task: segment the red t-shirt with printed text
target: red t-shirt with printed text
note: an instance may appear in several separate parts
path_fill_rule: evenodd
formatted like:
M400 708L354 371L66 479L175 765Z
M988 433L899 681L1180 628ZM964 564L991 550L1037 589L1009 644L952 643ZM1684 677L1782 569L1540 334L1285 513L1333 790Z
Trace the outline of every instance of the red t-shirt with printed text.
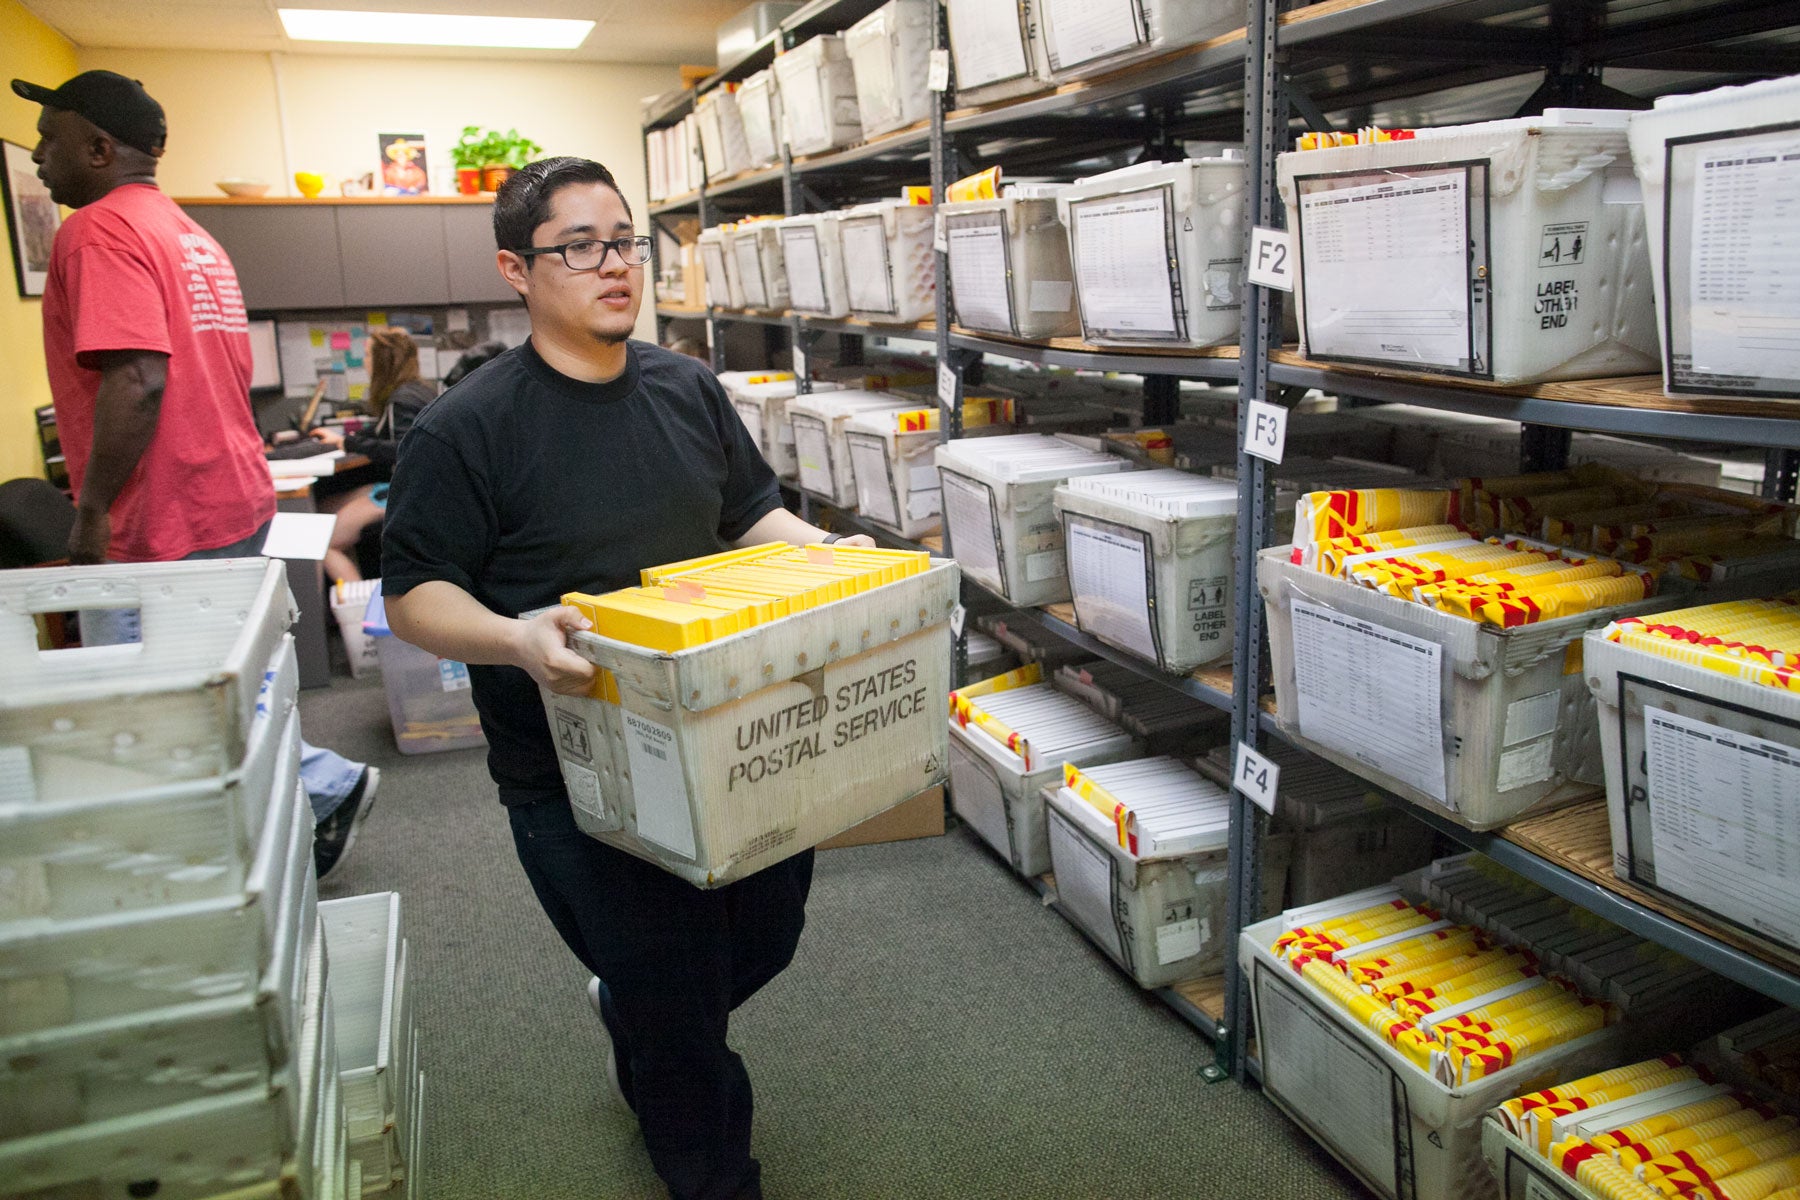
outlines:
M42 310L47 365L61 441L73 487L79 496L89 461L101 375L91 356L103 351L142 350L168 354L167 381L155 436L111 509L110 560L167 561L241 541L254 533L275 511L274 489L248 399L252 360L245 309L233 265L213 238L153 184L124 185L70 215L56 234Z

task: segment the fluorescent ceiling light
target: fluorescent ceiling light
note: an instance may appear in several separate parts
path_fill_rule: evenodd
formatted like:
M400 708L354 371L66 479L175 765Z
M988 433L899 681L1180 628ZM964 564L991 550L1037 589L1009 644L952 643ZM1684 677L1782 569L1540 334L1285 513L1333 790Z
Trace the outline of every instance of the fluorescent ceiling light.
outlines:
M312 41L502 48L571 49L581 46L596 22L586 20L415 13L282 8L277 11L289 38Z

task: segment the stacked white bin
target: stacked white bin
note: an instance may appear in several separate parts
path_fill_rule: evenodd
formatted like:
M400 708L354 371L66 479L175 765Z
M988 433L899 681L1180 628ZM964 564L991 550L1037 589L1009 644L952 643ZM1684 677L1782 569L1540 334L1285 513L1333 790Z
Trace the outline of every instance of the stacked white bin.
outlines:
M782 479L795 479L798 471L793 427L786 411L787 402L797 393L797 383L790 372L721 372L718 379L770 468ZM811 385L814 391L835 391L837 384L816 381Z
M933 315L936 290L933 207L892 199L848 209L840 214L839 231L850 312L857 317L876 323L912 323Z
M1049 80L1059 83L1103 73L1240 27L1244 19L1243 7L1229 0L1040 0L1035 9L1043 67Z
M1653 369L1657 346L1643 205L1629 162L1624 111L1550 109L1542 116L1418 131L1413 139L1281 154L1277 175L1299 262L1297 282L1302 350L1311 357L1514 384L1634 373Z
M926 86L934 34L935 0L890 0L846 30L842 38L852 66L863 137L871 138L927 119L934 94Z
M1033 339L1076 334L1079 330L1067 236L1057 212L1056 196L1063 190L1057 185L1009 185L998 199L944 204L939 208L948 254L948 269L956 322L967 329Z
M745 129L734 88L738 85L726 83L697 98L695 109L707 182L717 181L739 173L751 165Z
M1080 629L1177 674L1231 655L1236 484L1168 469L1075 478L1054 490L1054 506L1063 525L1070 587Z
M746 308L780 312L787 309L789 301L788 284L778 231L772 219L738 221L726 239Z
M413 1132L407 1124L415 1109L417 1074L414 998L407 979L407 944L403 934L400 897L391 891L322 902L319 911L331 967L330 1003L334 1017L340 1093L343 1100L349 1157L365 1195L381 1194L410 1175Z
M950 777L953 808L1020 874L1033 878L1051 869L1043 790L1060 783L1065 762L1085 766L1136 758L1144 752L1143 743L1081 701L1056 690L1048 683L1028 683L968 697L966 703L995 718L1016 736L1011 747L980 721L952 716L950 723ZM1036 668L1024 668L1032 679L1038 678ZM980 691L981 683L962 693Z
M821 35L776 58L773 67L780 90L785 140L791 154L798 157L825 152L861 140L862 134L853 71L841 36L834 34Z
M1631 114L1628 131L1632 162L1641 185L1655 294L1665 390L1671 394L1716 393L1751 396L1800 397L1800 353L1794 349L1794 313L1800 305L1800 283L1779 254L1763 252L1791 237L1792 213L1781 204L1795 187L1795 133L1791 123L1800 102L1800 75L1690 95L1659 98L1651 111Z
M936 531L941 525L941 494L934 453L942 438L935 422L928 419L935 409L879 409L856 414L845 423L845 439L854 474L857 510L865 517L910 539Z
M955 103L959 107L980 106L1039 91L1047 87L1037 23L1026 17L1021 0L944 0L956 83Z
M735 227L731 223L706 229L698 235L697 242L700 250L708 307L745 308L745 299L735 257L731 249L729 235Z
M1246 176L1243 158L1235 150L1222 157L1137 165L1079 180L1058 193L1058 212L1068 233L1083 332L1089 341L1104 345L1164 344L1203 347L1236 341L1244 277L1242 226Z
M735 95L744 133L747 156L751 168L765 167L780 161L783 139L780 91L772 68L766 68L746 78Z
M850 307L840 226L841 213L824 212L789 217L775 223L782 248L784 269L788 282L790 307L798 314L836 319L849 315Z
M967 576L1016 605L1027 607L1069 600L1070 592L1064 557L1064 536L1052 504L1055 487L1069 478L1127 470L1131 464L1122 458L1085 450L1045 434L1022 434L951 441L936 449L945 519L954 554Z
M799 486L841 507L853 507L857 499L857 484L846 427L851 417L864 413L904 411L917 405L892 393L848 389L798 395L787 402L787 413L794 430Z
M302 1200L343 1195L342 1127L335 1105L335 1056L321 1035L325 978L311 852L312 813L298 782L297 664L287 628L294 614L282 564L253 559L8 572L0 575L0 761L7 765L0 803L0 1030L0 1180L5 1194L117 1195L148 1186L178 1199L283 1185ZM39 653L35 614L137 608L143 642Z

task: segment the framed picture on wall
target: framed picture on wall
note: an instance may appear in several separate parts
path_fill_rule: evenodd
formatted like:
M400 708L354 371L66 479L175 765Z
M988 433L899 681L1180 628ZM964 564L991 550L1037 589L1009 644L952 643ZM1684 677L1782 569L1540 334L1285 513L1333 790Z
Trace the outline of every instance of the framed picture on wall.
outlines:
M3 191L10 242L19 294L25 298L44 295L49 270L52 244L62 217L47 188L37 177L30 149L9 141L0 141L4 156L0 187Z
M379 163L379 194L394 196L420 195L429 192L429 182L425 135L421 133L378 133Z

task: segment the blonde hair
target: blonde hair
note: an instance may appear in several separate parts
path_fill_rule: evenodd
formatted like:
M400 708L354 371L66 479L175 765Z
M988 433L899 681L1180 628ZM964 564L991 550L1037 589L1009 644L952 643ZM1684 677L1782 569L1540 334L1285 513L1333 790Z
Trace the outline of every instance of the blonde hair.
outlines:
M372 413L379 418L384 413L391 395L401 384L421 378L416 344L408 331L398 327L387 326L371 329L368 336L368 361L370 377L367 399Z

